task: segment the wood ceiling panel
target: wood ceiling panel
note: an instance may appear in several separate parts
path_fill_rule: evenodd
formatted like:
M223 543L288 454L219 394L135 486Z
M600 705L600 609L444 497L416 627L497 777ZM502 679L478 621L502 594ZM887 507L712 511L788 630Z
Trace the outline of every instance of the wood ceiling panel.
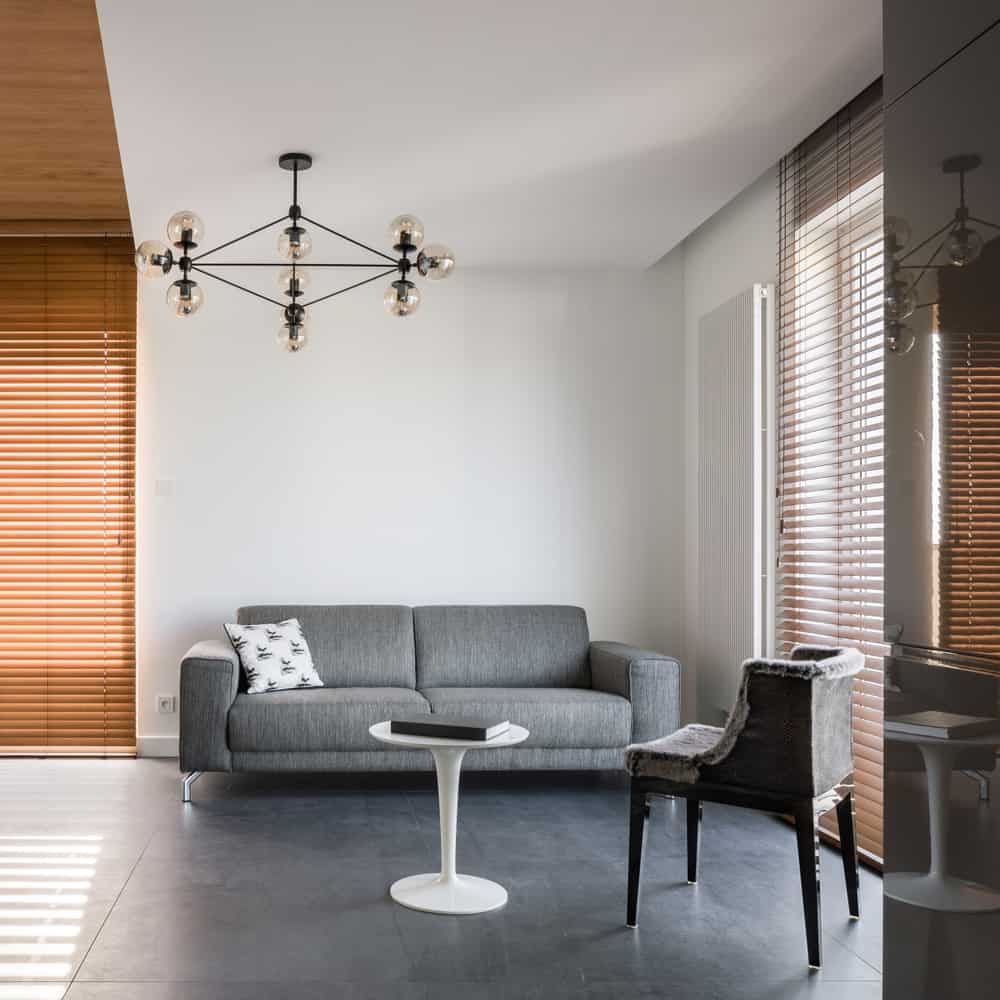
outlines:
M0 220L127 220L129 215L101 40L94 0L0 0Z

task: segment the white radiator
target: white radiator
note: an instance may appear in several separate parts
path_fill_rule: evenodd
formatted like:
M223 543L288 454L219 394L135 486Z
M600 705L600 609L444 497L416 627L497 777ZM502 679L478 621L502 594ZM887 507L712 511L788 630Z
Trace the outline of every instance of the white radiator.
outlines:
M774 311L774 285L755 285L699 320L699 428L698 539L700 583L697 664L699 720L717 723L731 707L738 688L741 662L747 657L768 654L773 648L774 484L773 405Z

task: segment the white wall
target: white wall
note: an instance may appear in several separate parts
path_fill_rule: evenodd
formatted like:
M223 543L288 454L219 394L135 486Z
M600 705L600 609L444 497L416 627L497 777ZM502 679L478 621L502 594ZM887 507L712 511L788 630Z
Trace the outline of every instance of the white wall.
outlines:
M215 635L241 602L573 602L587 607L593 637L620 638L682 657L684 718L715 722L736 691L739 664L715 674L699 669L696 626L699 619L697 399L698 320L750 284L775 280L777 248L776 175L771 169L645 273L459 271L448 283L427 288L420 312L400 322L383 313L380 282L314 309L311 345L299 356L288 356L276 346L277 309L206 280L207 305L192 322L173 319L162 304L163 283L144 283L140 317L138 465L138 701L140 747L148 753L172 750L177 717L154 713L154 695L177 692L179 660L192 641Z
M739 678L739 663L717 673L698 663L697 624L700 619L697 526L698 498L698 323L702 316L753 284L777 281L777 170L772 168L690 235L674 253L680 253L683 260L683 294L686 424L692 431L686 435L685 472L685 623L686 705L696 706L699 720L717 725L720 712L728 709L736 695Z
M206 280L206 306L193 320L175 320L163 305L164 282L144 285L140 316L138 463L138 702L140 748L164 751L176 733L176 716L154 714L154 695L177 692L179 659L195 639L217 636L238 604L260 602L575 602L587 608L594 638L617 638L680 654L683 646L683 474L684 372L671 336L663 336L665 315L676 319L682 276L676 257L643 274L461 272L444 285L427 287L420 313L401 321L383 313L380 282L314 309L311 345L300 356L287 355L276 346L277 308Z

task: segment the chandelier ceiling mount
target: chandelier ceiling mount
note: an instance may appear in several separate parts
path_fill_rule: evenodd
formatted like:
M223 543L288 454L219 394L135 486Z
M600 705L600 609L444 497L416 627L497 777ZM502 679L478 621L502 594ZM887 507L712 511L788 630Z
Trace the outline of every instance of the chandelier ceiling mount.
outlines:
M885 292L886 347L897 355L907 354L915 345L916 337L906 321L918 310L938 306L937 300L918 302L922 279L930 272L940 273L942 269L967 267L978 259L984 247L984 240L977 226L995 231L1000 230L1000 224L970 213L967 201L966 175L982 165L982 157L976 153L964 153L948 157L941 162L941 173L958 176L958 204L952 217L914 247L908 249L911 237L910 224L903 218L892 216L885 217L885 242L887 273ZM923 260L913 260L932 246L934 250Z

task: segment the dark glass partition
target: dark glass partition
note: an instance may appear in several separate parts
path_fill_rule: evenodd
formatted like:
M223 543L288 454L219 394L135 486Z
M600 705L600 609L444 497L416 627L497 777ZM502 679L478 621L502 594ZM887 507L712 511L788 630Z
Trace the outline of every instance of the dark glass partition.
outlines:
M1000 798L996 764L1000 740L1000 127L1000 4L947 4L918 0L885 2L885 177L887 310L886 402L885 623L894 654L886 659L885 728L885 998L987 998L1000 993Z

